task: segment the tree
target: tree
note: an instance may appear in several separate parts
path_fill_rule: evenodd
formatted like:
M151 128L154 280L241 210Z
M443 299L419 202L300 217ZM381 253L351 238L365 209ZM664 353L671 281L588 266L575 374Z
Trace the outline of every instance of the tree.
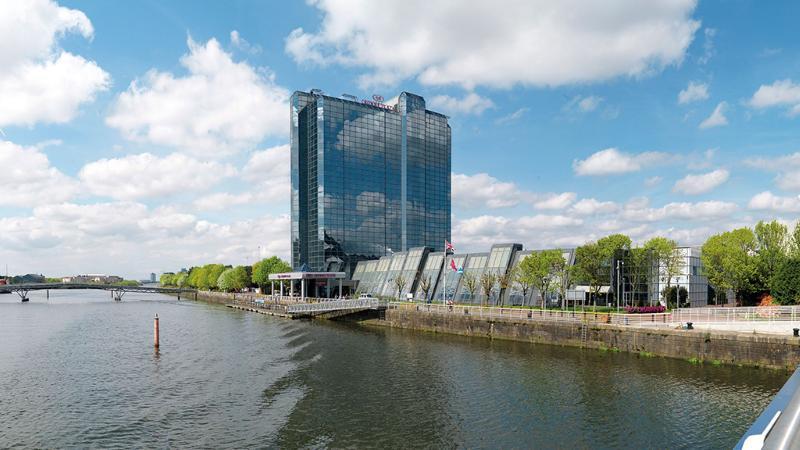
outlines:
M516 266L502 273L497 274L497 283L499 290L498 299L500 306L504 306L504 295L507 291L507 290L511 285L513 283L516 269Z
M571 284L572 272L573 271L572 267L564 257L564 252L560 249L555 250L558 252L560 257L553 260L553 268L554 282L558 290L560 301L561 301L562 309L566 307L566 293Z
M664 289L664 297L669 305L675 305L679 297L681 305L685 305L688 297L688 292L685 287L682 286L679 288L676 286Z
M666 291L671 287L672 279L680 275L682 268L683 260L683 256L677 249L677 245L675 241L662 237L655 237L644 243L644 248L650 252L652 262L655 267L655 273L656 281L662 281L666 283Z
M737 301L741 292L748 287L748 283L753 277L756 271L755 251L757 247L756 236L750 228L741 228L712 236L702 245L701 257L708 279L714 286L717 293L727 290L732 290Z
M397 292L397 296L398 300L401 300L402 291L406 288L407 281L402 274L399 274L393 278L392 281Z
M187 284L188 278L188 273L186 272L181 272L175 276L175 282L174 284L178 287L183 287Z
M168 273L164 273L159 277L159 281L160 285L165 286L175 286L175 274L170 272L166 272Z
M800 259L796 258L792 258L783 260L777 268L770 281L770 292L776 302L783 305L796 304L800 303Z
M753 287L758 291L764 292L768 289L770 280L777 269L786 258L789 245L788 229L785 225L773 220L772 222L767 222L759 221L754 228L757 244L758 285Z
M263 259L255 263L252 267L252 282L260 288L262 293L265 291L267 285L271 285L269 278L269 275L277 273L291 272L291 267L288 263L273 255L272 257Z
M222 264L209 264L203 267L206 271L206 275L205 280L202 280L202 288L209 290L214 290L218 288L217 282L221 274L230 266L226 266Z
M576 277L589 285L592 296L592 303L595 304L600 289L604 282L607 283L609 275L609 268L600 247L595 242L591 242L576 248L575 267Z
M484 296L486 299L488 305L490 302L492 290L497 282L497 275L490 271L486 271L480 275L479 283ZM483 296L481 302L481 306L483 306Z
M462 282L465 288L469 293L473 300L476 292L477 292L478 284L478 280L474 273L470 272L465 272L462 276Z
M233 292L240 291L250 284L250 274L249 274L246 266L236 266L238 267L225 269L220 275L217 282L219 289L226 292Z
M791 257L796 258L800 258L800 221L795 226L794 230L789 240L789 250L788 252Z
M535 281L532 275L528 272L521 269L518 264L514 269L513 274L513 280L519 287L522 292L522 306L525 306L525 301L530 290L534 285Z
M648 277L652 269L652 265L651 250L644 247L631 248L627 262L628 268L627 272L630 277L630 281L633 288L633 301L635 301L637 292L642 284L647 284Z
M524 258L519 265L519 270L526 273L526 275L532 281L532 285L536 287L539 291L541 303L543 308L545 307L545 301L547 293L551 290L555 278L555 274L558 269L558 265L564 262L561 250L544 250L532 253Z
M420 280L420 289L423 293L425 302L427 303L429 299L429 292L432 287L431 280L431 275L423 275Z

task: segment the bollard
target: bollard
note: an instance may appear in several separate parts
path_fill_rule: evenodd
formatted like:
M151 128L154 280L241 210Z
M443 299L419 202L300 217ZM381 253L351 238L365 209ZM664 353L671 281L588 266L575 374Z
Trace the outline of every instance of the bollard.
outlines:
M687 330L692 330L693 328L693 322L687 322Z
M793 336L796 337L800 337L800 328L793 328Z
M157 314L155 314L154 321L154 346L155 348L159 348L159 319Z

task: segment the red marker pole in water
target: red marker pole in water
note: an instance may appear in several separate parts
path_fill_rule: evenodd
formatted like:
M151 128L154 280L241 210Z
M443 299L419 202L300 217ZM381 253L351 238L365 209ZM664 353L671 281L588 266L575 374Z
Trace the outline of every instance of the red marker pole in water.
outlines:
M156 349L159 348L159 319L157 313L154 318L154 346Z

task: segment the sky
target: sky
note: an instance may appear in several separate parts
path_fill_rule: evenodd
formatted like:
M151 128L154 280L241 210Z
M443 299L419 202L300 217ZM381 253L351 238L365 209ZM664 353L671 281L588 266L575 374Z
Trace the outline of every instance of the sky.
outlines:
M458 251L484 251L495 242L520 242L527 248L573 247L612 233L627 233L636 243L661 234L686 245L700 245L711 234L773 218L793 226L800 213L800 45L796 24L800 3L727 0L701 3L687 0L532 1L326 0L303 2L229 1L0 1L0 220L0 268L13 274L42 273L51 276L100 272L137 279L202 263L250 264L265 256L289 257L289 97L294 90L322 89L326 94L393 98L404 90L424 96L429 109L449 115L452 129L452 240Z

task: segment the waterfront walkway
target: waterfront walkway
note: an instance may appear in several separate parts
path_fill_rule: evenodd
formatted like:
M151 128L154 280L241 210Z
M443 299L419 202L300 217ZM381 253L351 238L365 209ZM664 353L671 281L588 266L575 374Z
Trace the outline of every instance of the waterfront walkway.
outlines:
M381 311L387 309L387 302L377 299L344 299L340 300L324 299L312 302L300 302L296 297L269 297L264 299L256 298L234 300L226 306L233 308L294 319L305 318L324 318L329 319L371 311Z

